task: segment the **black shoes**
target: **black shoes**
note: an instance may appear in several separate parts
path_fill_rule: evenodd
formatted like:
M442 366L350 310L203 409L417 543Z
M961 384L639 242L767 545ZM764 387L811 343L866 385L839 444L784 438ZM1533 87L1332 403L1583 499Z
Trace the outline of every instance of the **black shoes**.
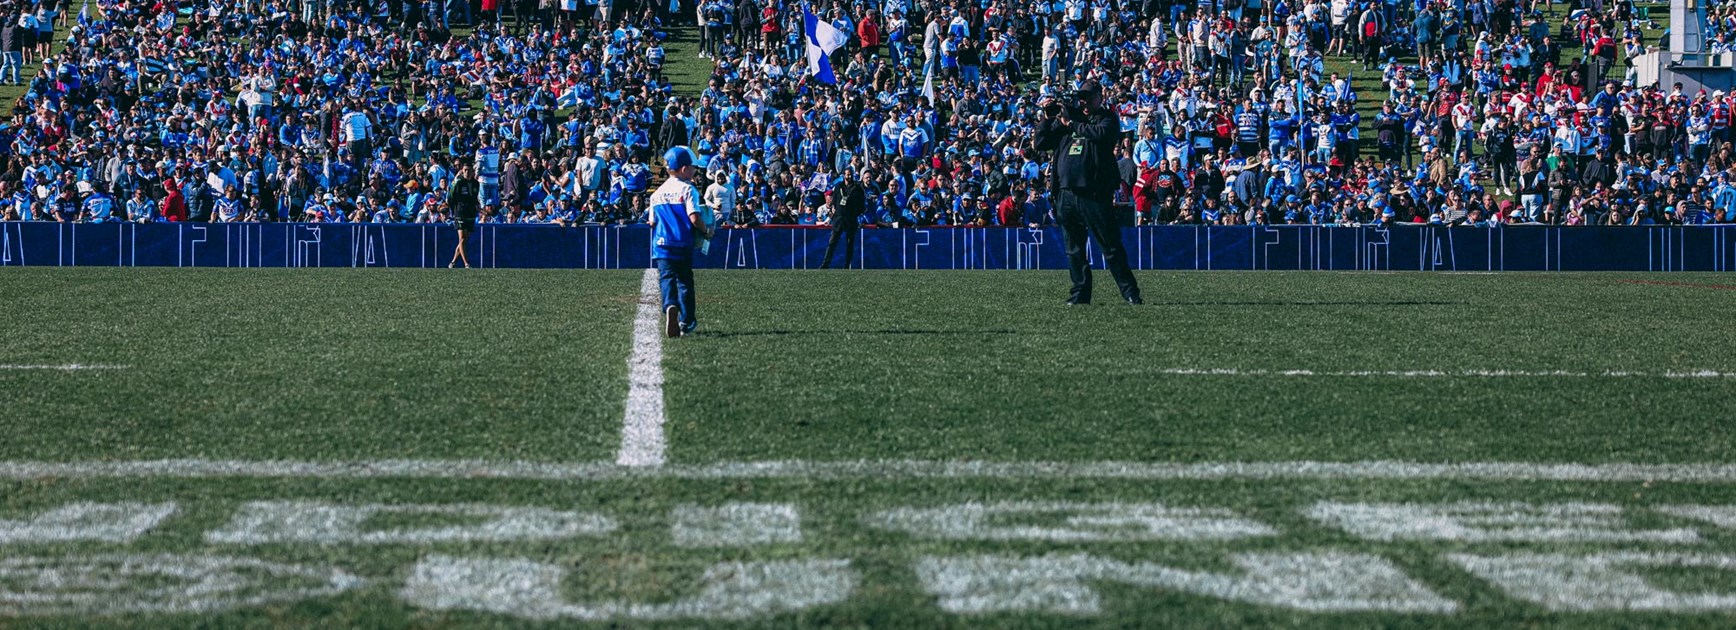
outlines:
M666 306L665 313L665 328L666 336L670 338L680 337L682 332L679 320L679 310L675 305Z
M1089 299L1069 298L1063 304L1067 306L1088 305L1091 303ZM1126 302L1130 305L1144 305L1142 297L1138 295L1125 297Z

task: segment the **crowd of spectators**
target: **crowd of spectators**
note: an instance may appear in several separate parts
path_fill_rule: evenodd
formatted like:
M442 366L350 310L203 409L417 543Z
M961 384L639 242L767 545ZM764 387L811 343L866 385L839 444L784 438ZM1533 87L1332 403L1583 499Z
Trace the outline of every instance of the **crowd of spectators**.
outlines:
M450 219L447 192L465 165L476 173L485 223L617 224L643 221L663 148L687 144L698 155L704 199L726 225L824 225L831 219L832 192L845 177L867 182L867 223L894 226L1029 226L1052 223L1046 185L1049 157L1035 150L1032 131L1044 105L1088 82L1099 82L1122 121L1118 202L1138 224L1687 224L1736 222L1733 95L1637 85L1630 59L1657 45L1645 38L1651 19L1626 0L1576 0L1564 5L1531 0L860 0L856 1L694 0L94 0L0 0L0 84L30 79L0 131L0 219L66 221L442 222ZM829 59L837 84L812 79L804 43L804 8L853 37ZM677 91L666 74L673 48L712 71L702 90ZM1707 46L1719 52L1736 45L1736 3L1713 8Z

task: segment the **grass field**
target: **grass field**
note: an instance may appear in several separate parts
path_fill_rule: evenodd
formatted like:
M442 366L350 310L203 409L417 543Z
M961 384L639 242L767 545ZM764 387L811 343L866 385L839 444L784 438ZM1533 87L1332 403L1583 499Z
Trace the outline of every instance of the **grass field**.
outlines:
M514 626L553 622L605 626L1088 627L1354 626L1729 627L1736 612L1736 432L1728 423L1736 382L1727 278L1686 274L1142 273L1148 305L1065 308L1060 274L1023 272L699 272L701 334L652 346L634 343L642 271L490 271L33 269L0 274L8 326L0 354L0 627ZM660 355L663 456L649 466L619 467L631 354Z

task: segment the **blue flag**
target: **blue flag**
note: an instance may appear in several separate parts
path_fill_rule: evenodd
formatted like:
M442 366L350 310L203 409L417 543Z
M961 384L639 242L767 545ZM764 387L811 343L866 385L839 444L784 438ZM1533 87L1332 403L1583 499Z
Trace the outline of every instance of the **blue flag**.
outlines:
M804 5L804 31L806 46L806 54L810 75L827 84L836 84L836 79L828 57L833 51L847 43L849 36L829 23L820 20Z

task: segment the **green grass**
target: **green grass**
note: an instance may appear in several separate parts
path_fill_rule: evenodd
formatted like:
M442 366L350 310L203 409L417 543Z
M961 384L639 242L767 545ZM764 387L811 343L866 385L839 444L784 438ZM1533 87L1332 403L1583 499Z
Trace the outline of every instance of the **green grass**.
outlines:
M1381 370L1695 370L1728 365L1726 349L1735 339L1706 301L1723 297L1712 291L1617 283L1610 275L1144 274L1147 307L1062 308L1063 282L1053 274L933 272L851 275L834 284L804 273L704 274L700 279L710 334L670 346L670 396L677 459L871 458L1125 460L1345 459L1477 460L1632 461L1720 460L1736 450L1736 433L1723 427L1714 392L1736 393L1736 381L1620 383L1597 379L1456 378L1308 380L1166 375L1165 369ZM761 439L735 440L744 426Z
M201 613L28 615L4 594L59 585L110 602L179 590L176 581L88 582L0 570L0 627L511 627L552 625L499 613L430 610L407 603L399 591L429 556L524 559L567 569L558 593L569 602L666 601L692 595L714 563L846 559L858 583L842 602L730 621L700 615L660 622L608 619L579 627L1398 627L1729 628L1731 613L1555 612L1517 598L1451 563L1446 554L1736 553L1736 532L1656 512L1661 505L1731 503L1728 484L1654 481L1276 479L1166 480L1055 477L903 479L856 475L705 480L651 475L594 480L12 477L0 477L0 539L17 522L75 502L176 502L177 513L132 542L5 540L0 565L26 556L71 564L101 553L225 556L339 569L367 580L346 593ZM1733 371L1727 290L1622 283L1634 278L1729 286L1723 274L1141 273L1147 306L1122 307L1099 273L1101 306L1063 308L1064 279L1056 272L699 272L701 335L665 343L668 462L676 467L748 461L1181 462L1353 461L1732 464L1736 436L1727 419L1736 379L1175 375L1171 369L1362 371ZM0 272L0 310L11 325L0 336L0 365L96 363L125 369L62 372L0 369L0 464L185 459L335 461L406 459L580 463L612 461L619 444L638 272L79 269ZM1304 612L1158 588L1088 580L1101 598L1100 614L948 614L923 587L916 568L925 557L1074 554L1235 575L1234 553L1372 553L1461 609L1454 613ZM334 544L206 542L247 502L260 500L402 505L475 504L589 511L615 519L616 532L548 541ZM1008 501L1151 504L1227 509L1276 529L1274 536L1232 540L1078 542L934 540L868 525L877 511ZM1618 506L1637 528L1693 528L1699 543L1369 541L1304 516L1318 502L1590 502ZM802 540L740 547L677 547L670 532L678 505L787 503L800 513ZM688 28L671 41L668 70L683 93L698 92L710 70ZM1736 571L1643 571L1650 584L1676 590L1736 594ZM369 520L373 529L454 523L411 515ZM1358 73L1365 108L1379 82Z
M1729 613L1554 612L1517 599L1449 562L1448 553L1736 552L1736 533L1653 511L1668 504L1729 504L1727 483L1317 479L1152 480L1054 477L901 479L864 476L708 479L650 476L564 481L483 479L89 478L0 478L0 520L21 520L73 502L177 502L181 511L133 542L6 542L0 561L26 556L72 561L94 554L185 554L229 556L343 569L368 581L346 593L206 614L20 616L0 599L0 627L516 627L530 622L498 613L423 610L399 596L417 563L437 554L468 558L520 558L567 568L559 593L569 601L668 601L691 594L713 563L845 559L859 581L845 601L732 622L699 616L652 624L617 619L594 627L1308 627L1729 627ZM1736 437L1726 418L1736 379L1180 376L1163 369L1733 371L1727 290L1619 282L1647 278L1730 285L1724 276L1683 274L1141 273L1148 305L1063 307L1059 272L700 272L701 335L664 343L670 465L678 467L742 461L1175 462L1356 461L1730 464ZM611 461L618 444L638 272L77 269L0 272L11 327L0 338L0 364L104 363L128 369L68 372L0 370L0 461L477 459L575 463ZM1233 575L1233 553L1350 552L1375 554L1461 609L1454 613L1309 613L1164 589L1096 581L1100 614L948 614L922 586L916 567L927 556L1080 554ZM321 544L207 542L203 534L226 527L245 501L529 506L603 513L621 526L607 535L536 542ZM867 524L881 510L1007 501L1148 502L1180 507L1228 508L1277 530L1273 536L1233 540L1082 542L934 540ZM1638 528L1694 527L1699 543L1367 541L1302 515L1317 502L1592 502L1625 508ZM677 547L670 532L676 506L787 502L800 512L802 540L741 547ZM1677 570L1650 573L1653 585L1736 593L1736 573ZM426 517L372 520L373 527L428 525ZM0 571L0 593L33 584Z
M664 43L666 53L664 71L678 94L695 98L707 87L714 65L711 60L699 58L700 44L699 28L693 26L681 25L670 29L668 38Z
M624 364L638 274L626 272L583 274L531 270L516 274L352 273L300 274L282 271L68 270L64 273L0 273L0 293L9 296L7 311L19 321L39 323L10 331L0 343L0 363L93 363L131 366L124 371L76 374L0 370L0 391L7 392L0 414L11 435L0 443L0 458L45 460L144 459L193 456L225 458L365 458L386 456L512 458L602 458L614 450L625 382Z

